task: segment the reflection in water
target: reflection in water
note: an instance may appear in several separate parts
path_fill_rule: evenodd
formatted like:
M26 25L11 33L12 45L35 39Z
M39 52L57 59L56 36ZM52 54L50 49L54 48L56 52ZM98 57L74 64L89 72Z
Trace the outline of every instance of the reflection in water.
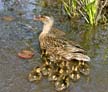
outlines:
M0 10L4 9L3 8L3 2L2 4L1 0L0 1Z
M26 0L0 0L0 9L3 9L7 11L5 12L9 12L16 16L18 15L22 15L27 18L30 19L32 18L34 14L33 11L35 10L38 11L34 13L39 13L41 11L41 7L37 6L32 4L31 2L35 2L39 0L28 0L30 1Z
M97 30L96 28L89 27L89 29L88 29L84 32L81 34L82 40L81 42L82 46L88 50L91 50L92 46L95 47L94 49L93 47L92 57L95 57L96 53L95 54L96 49L95 48L99 48L95 41L96 40L96 36ZM90 51L89 53L91 53Z

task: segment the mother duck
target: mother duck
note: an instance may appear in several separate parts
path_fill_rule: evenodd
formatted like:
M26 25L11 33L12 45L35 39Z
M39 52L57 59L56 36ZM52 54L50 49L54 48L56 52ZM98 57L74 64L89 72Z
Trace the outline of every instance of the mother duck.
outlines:
M40 47L42 52L42 57L46 56L50 61L58 62L64 60L68 62L72 62L74 60L78 61L82 61L89 62L90 61L90 57L85 54L85 52L76 42L72 41L69 40L64 37L62 36L64 36L64 32L61 31L61 30L53 28L54 20L54 18L53 17L45 16L39 15L41 16L35 17L34 16L34 20L38 20L42 22L44 25L43 24L43 29L39 36ZM59 35L54 34L54 32L56 32L57 30L58 34Z

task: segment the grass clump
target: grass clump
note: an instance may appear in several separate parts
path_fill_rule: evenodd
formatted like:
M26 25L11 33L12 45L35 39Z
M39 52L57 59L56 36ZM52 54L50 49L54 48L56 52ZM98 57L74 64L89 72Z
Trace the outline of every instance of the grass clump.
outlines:
M99 20L101 19L103 15L102 16L102 12L105 6L107 5L108 1L106 0L61 0L62 3L64 7L65 11L69 17L72 17L74 15L79 15L77 14L82 15L86 22L92 25L97 25Z

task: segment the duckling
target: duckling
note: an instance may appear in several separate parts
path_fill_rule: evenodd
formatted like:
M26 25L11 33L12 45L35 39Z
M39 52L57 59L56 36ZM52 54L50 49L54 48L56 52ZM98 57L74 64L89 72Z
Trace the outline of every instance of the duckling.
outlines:
M52 74L52 66L51 66L47 64L43 64L42 69L42 73L44 76L48 76L51 72Z
M87 62L81 61L79 61L79 70L82 74L87 75L89 75L90 71L90 68Z
M50 73L48 77L48 80L51 81L57 81L60 77L61 75L57 72L53 72L52 74Z
M41 72L41 68L39 67L34 68L31 72L30 72L28 77L29 81L33 82L34 81L41 80L42 76Z
M74 81L76 81L80 79L80 75L78 70L78 66L72 66L72 70L70 74L69 73L70 78Z
M47 58L43 58L45 59L41 59L43 60L43 64L46 65L50 65L50 66L54 63L52 62Z
M61 91L69 87L70 81L69 76L67 75L63 75L63 76L59 78L60 79L55 82L55 87L57 91Z
M62 61L58 60L60 61L56 62L57 65L61 67L67 66L66 65L66 61L64 61L60 60Z

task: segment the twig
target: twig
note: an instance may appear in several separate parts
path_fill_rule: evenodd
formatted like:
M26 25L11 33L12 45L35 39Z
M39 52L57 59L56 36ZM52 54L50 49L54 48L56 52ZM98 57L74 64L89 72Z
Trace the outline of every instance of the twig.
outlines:
M100 16L104 7L105 7L108 1L108 0L105 0L104 4L102 5L98 14L96 18L96 23L100 18Z
M90 23L86 16L84 14L81 10L82 9L77 9L79 13L83 16L87 23ZM85 8L85 4L82 4L84 3L80 0L78 1L76 0L78 5L85 11L84 6Z
M34 6L39 5L39 3L29 2L29 4L36 5Z
M80 13L84 18L87 22L88 24L89 22L89 21L85 15L84 15L80 9L78 10Z
M34 31L34 30L38 28L34 28L28 24L19 23L19 24L28 28Z

